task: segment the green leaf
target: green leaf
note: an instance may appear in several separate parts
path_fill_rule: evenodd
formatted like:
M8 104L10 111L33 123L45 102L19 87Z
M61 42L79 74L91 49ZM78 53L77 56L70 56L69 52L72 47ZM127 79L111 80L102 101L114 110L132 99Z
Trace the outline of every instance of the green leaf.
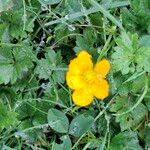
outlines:
M54 38L56 43L57 41L59 44L63 44L68 42L68 38L70 37L66 37L68 36L66 35L73 34L70 30L69 32L68 26L67 26L63 24L58 24L55 28L55 32L54 30L55 34L55 38Z
M103 25L102 16L100 13L93 13L95 14L90 14L90 19L93 25L98 26L102 26ZM100 28L101 29L97 29L100 31L104 30Z
M52 149L55 150L70 150L72 146L71 141L68 135L63 135L65 136L60 137L60 140L64 143L60 144L54 143L54 145Z
M148 113L147 109L145 105L141 103L142 104L140 104L135 108L131 114L132 114L133 122L133 126L137 126L143 119L144 121L144 118L147 114Z
M31 75L31 70L26 74L25 74L23 78L19 80L16 80L18 81L14 84L13 89L16 91L21 91L22 92L27 89L35 89L33 90L28 92L34 93L38 88L38 82L35 76L34 78L32 74ZM29 80L30 82L30 83L29 85ZM33 79L31 80L29 79Z
M129 100L127 102L127 97L125 96L121 96L123 97L117 97L114 104L111 105L110 110L112 112L114 112L121 113L126 111L132 106ZM127 114L120 116L116 116L116 122L119 122L120 123L121 131L123 131L131 127L132 125L132 120L133 122L132 118L130 118L129 114Z
M121 8L122 20L123 24L126 28L127 30L132 31L136 30L137 26L137 20L136 16L132 13L132 11L126 8L122 9Z
M25 30L29 32L33 32L34 24L35 19L28 18L27 20L28 20L25 25Z
M91 116L89 116L82 114L76 117L72 120L70 125L69 132L70 134L76 137L78 137L82 135L92 127L94 120L95 119Z
M115 51L112 55L112 63L114 71L114 72L121 71L123 75L126 74L135 72L135 70L139 71L144 70L148 72L150 71L150 47L148 46L139 47L139 43L138 36L137 34L133 34L127 33L129 34L123 33L122 33L121 37L116 39L117 47L113 48L115 49Z
M117 47L113 48L115 49L115 51L112 55L112 60L113 58L112 64L115 72L116 71L121 71L123 75L124 74L128 74L129 72L133 72L135 69L134 62L133 64L134 60L134 53L137 51L138 47L138 35L136 34L126 34L124 31L121 35L121 37L117 38L116 39Z
M33 117L36 111L35 108L31 107L32 106L36 107L34 106L36 106L36 102L34 101L30 101L32 102L23 103L19 104L19 105L16 110L16 111L18 115L18 119L21 120L24 118ZM28 96L27 93L26 96ZM17 102L16 105L18 105Z
M27 32L33 32L35 18L30 14L24 14L23 6L22 5L20 9L18 9L9 11L6 13L2 13L1 18L1 20L5 26L5 28L3 32L3 37L4 39L4 35L8 34L9 38L13 40L14 38L18 40L18 42L20 38L27 38ZM15 6L17 5L15 1Z
M150 111L150 103L149 99L150 95L149 97L150 94L150 92L147 99L145 99L145 105L146 105L148 110Z
M104 136L107 131L107 125L106 127L107 122L104 115L102 115L97 121L97 129L99 134L100 132L101 136Z
M51 5L59 3L61 0L39 0L39 2L43 5Z
M9 43L10 41L9 28L6 24L0 24L0 42Z
M136 20L136 24L133 26L137 26L138 30L144 31L144 29L148 29L148 27L150 23L150 1L148 0L130 0L131 7L132 9L131 11L134 16L134 17Z
M135 132L129 131L124 131L126 132L122 132L115 136L112 140L110 146L110 150L142 150L142 148L139 144L138 138Z
M75 46L74 50L76 53L82 50L88 50L93 47L93 46L96 41L96 36L94 30L90 29L86 29L85 31L84 29L83 37L81 36L77 36L76 43L76 48Z
M45 58L42 58L39 62L35 70L35 71L39 76L40 79L50 79L52 77L54 78L55 82L64 83L65 79L65 71L64 67L65 67L64 63L62 63L62 59L61 54L60 52L55 53L53 50L49 50L48 53L45 54Z
M139 69L143 69L148 72L150 72L150 46L148 47L140 47L142 48L138 49L137 54L135 58L136 63L138 64L137 68Z
M67 5L65 5L70 13L71 14L75 13L76 12L80 12L82 8L82 6L79 0L73 1L75 0L66 0L65 4Z
M141 46L150 47L150 35L146 35L142 36L142 38L140 40L140 44Z
M124 130L136 127L144 118L147 113L147 108L142 103L140 104L130 113L124 114L125 115L120 115L116 116L116 122L119 122L120 124L121 131L125 131ZM127 111L128 110L134 105L135 101L134 102L131 98L130 100L127 96L121 96L116 98L115 103L112 104L110 108L110 109L111 112L115 112L119 114Z
M53 108L49 110L48 113L48 117L47 115L48 121L48 122L51 128L57 132L62 133L67 133L68 131L69 123L68 119L64 113L56 109L53 109Z
M145 80L142 80L146 78L145 74L139 77L132 81L135 81L131 84L132 86L130 90L131 91L134 93L137 93L141 91L144 86L145 82ZM128 83L127 83L128 85L130 84Z
M24 140L29 140L31 142L35 142L33 141L37 140L38 137L37 136L38 132L36 132L40 129L32 130L30 130L25 132L22 130L25 130L29 128L33 127L32 121L29 119L30 120L24 119L26 120L21 121L20 125L18 127L18 132L15 133L16 138L17 137L20 137Z
M144 133L144 140L146 144L146 147L147 149L150 148L150 126L146 126Z
M6 11L14 6L13 5L13 4L12 0L4 0L6 1L0 0L0 12Z
M34 116L33 119L33 125L36 126L40 125L45 124L47 123L47 119L45 114L42 114L37 111ZM40 109L42 108L37 107Z
M8 82L14 83L18 78L22 78L23 73L29 71L27 70L33 66L32 61L31 51L31 47L27 46L22 46L24 47L16 47L12 49L11 48L1 47L0 60L0 73L1 71L0 78L0 84L4 83L5 84L10 83Z
M8 27L9 36L10 34L11 39L19 39L20 37L24 38L23 37L25 38L27 35L25 31L23 30L24 22L22 18L23 16L23 10L21 9L14 11L8 11L8 13L3 13L1 17L2 21L5 23L6 27L7 29Z
M62 16L69 15L67 16L73 15L74 17L74 14L76 17L68 21L72 22L77 21L78 21L82 23L84 23L84 20L82 16L83 15L79 16L79 17L75 15L76 12L78 14L80 12L82 12L83 6L81 5L81 1L79 0L73 1L75 0L64 0L66 1L61 1L61 5L59 5L56 7L56 11L62 15Z
M134 12L139 16L150 17L150 4L149 0L130 0L131 6Z
M0 102L0 129L8 128L9 127L16 124L17 122L17 117L16 119L17 115L16 113L12 111L8 111L5 106L4 106L2 102Z

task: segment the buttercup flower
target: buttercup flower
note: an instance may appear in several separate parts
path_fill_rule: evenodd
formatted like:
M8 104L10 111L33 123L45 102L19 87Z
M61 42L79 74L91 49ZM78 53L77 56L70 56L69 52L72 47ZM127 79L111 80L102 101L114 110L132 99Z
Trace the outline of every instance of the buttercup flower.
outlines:
M110 69L110 62L105 59L102 60L96 63L94 67L92 61L92 59L91 55L90 55L85 51L81 51L76 58L75 58L70 62L68 71L66 75L66 80L69 87L73 90L74 90L72 96L73 102L77 105L81 107L87 106L87 105L91 104L94 98L95 97L101 100L102 100L108 96L109 92L109 85L105 78Z

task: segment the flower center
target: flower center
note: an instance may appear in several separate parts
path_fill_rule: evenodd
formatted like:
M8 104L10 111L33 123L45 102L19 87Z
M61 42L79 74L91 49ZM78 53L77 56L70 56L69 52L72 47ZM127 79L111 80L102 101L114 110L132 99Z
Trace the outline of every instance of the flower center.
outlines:
M92 83L93 82L96 76L95 72L92 70L87 70L83 75L85 80L87 81L85 82Z

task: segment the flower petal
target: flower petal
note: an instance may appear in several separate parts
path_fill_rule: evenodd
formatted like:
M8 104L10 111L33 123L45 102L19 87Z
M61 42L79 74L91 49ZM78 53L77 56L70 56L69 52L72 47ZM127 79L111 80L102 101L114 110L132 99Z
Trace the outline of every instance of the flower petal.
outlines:
M86 52L85 51L81 51L78 55L77 58L74 59L70 62L69 67L69 71L73 74L79 75L80 74L84 73L85 71L93 68L93 64L92 62L91 55L90 55Z
M78 55L78 58L84 58L82 57L87 58L91 58L92 57L87 51L83 50L84 51L80 51Z
M93 99L93 95L89 92L87 88L83 88L81 89L75 90L72 95L73 101L75 104L81 107L83 107L87 106L92 103Z
M110 69L110 65L109 61L108 61L105 59L104 59L100 61L95 65L94 71L101 76L104 77L106 76Z
M78 60L79 59L75 58L74 59L70 61L69 68L69 70L67 71L71 72L71 74L77 75L82 74L83 71L82 68L81 69L78 65Z
M102 80L98 80L94 81L94 82L91 86L91 90L94 96L97 98L102 100L108 96L109 92L109 86L108 82L104 79L100 79Z
M72 89L78 89L83 88L86 84L86 83L83 78L83 76L79 75L73 75L69 72L68 71L66 75L66 79L68 86Z

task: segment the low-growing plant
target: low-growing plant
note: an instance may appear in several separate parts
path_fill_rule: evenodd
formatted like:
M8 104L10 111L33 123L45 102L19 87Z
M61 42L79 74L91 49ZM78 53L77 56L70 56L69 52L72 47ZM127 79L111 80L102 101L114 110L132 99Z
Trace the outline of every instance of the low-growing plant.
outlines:
M0 149L9 150L31 150L86 150L90 149L101 150L146 150L150 149L150 117L149 113L150 109L150 3L149 0L62 0L24 0L20 1L14 0L0 0Z

